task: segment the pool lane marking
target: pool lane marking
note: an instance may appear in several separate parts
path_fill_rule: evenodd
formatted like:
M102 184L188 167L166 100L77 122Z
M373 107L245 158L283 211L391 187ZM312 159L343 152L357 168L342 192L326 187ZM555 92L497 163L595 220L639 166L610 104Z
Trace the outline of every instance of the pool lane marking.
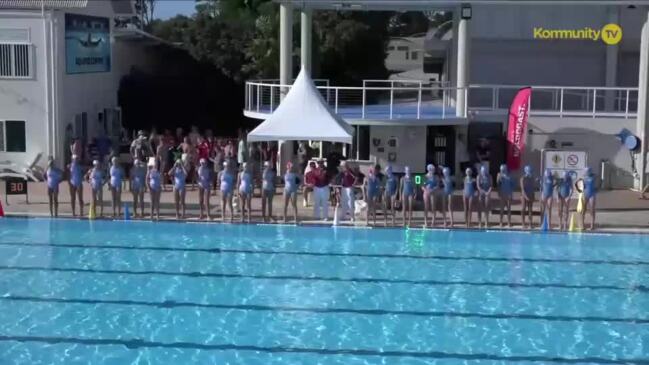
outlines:
M501 257L459 256L427 255L393 254L374 254L331 252L285 251L219 248L166 247L162 246L137 246L115 245L81 244L37 243L0 242L0 246L23 247L51 247L73 249L139 250L144 251L197 252L201 253L218 254L228 253L237 254L280 255L303 256L336 257L384 258L389 259L441 260L464 261L488 261L514 263L525 262L582 264L627 266L638 266L645 265L649 266L649 261L628 261L614 260L610 261L602 260L582 260L535 258L525 258L515 257L511 258Z
M567 316L524 314L520 313L514 314L490 314L463 312L426 311L400 310L374 309L328 308L256 305L248 304L212 304L188 302L180 302L169 300L160 302L125 300L83 299L70 299L51 297L19 296L8 296L0 297L0 301L30 302L45 303L95 305L99 304L108 305L141 306L169 309L187 307L195 308L237 310L258 311L304 312L322 314L339 314L372 315L380 316L385 315L397 315L427 317L496 319L537 320L567 322L596 322L642 324L649 324L649 319L627 318L615 318L591 316L577 317Z
M371 349L336 349L281 346L266 346L223 344L206 344L191 342L166 342L150 341L138 338L128 339L110 339L36 336L14 336L0 335L0 342L18 342L25 343L34 342L52 345L69 344L91 346L123 346L131 350L149 348L185 349L208 351L249 351L269 353L295 353L325 355L343 355L393 357L423 358L436 359L483 360L515 362L567 363L571 364L582 363L607 364L628 364L649 365L649 359L643 358L624 358L614 359L598 357L571 358L556 356L520 355L471 354L442 352L438 351L406 351Z
M642 293L649 293L649 287L642 285L630 287L624 287L605 285L584 285L512 283L486 282L452 281L426 280L390 279L382 278L354 278L284 275L263 275L196 272L175 272L150 270L144 271L115 270L99 269L73 268L42 267L34 266L0 266L0 271L30 271L53 272L63 272L93 274L128 275L147 275L178 276L196 278L212 278L268 280L303 281L344 282L381 284L403 284L412 285L445 286L505 287L518 289L522 288L549 289L601 290L630 291Z

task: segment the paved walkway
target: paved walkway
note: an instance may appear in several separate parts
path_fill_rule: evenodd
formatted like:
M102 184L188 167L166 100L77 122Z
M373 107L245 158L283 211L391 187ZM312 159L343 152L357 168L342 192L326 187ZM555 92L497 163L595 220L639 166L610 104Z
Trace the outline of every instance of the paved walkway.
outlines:
M649 233L649 200L639 199L639 194L628 190L617 190L615 191L603 191L598 196L597 229L611 231L645 231ZM8 196L8 205L2 193L2 204L7 215L33 216L49 216L49 208L45 183L29 183L29 203L25 203L25 196ZM166 191L161 196L161 219L176 219L172 192ZM198 200L198 191L189 189L187 193L187 220L194 221L198 220L199 211ZM59 217L72 217L70 203L69 191L66 183L61 184L59 212ZM304 208L302 204L302 196L299 196L299 223L306 224L333 224L331 219L327 222L312 220L312 207ZM460 191L454 198L454 208L455 226L460 229L464 224ZM517 194L512 208L514 229L520 229L520 202ZM261 222L261 202L259 198L253 198L252 222ZM278 220L283 213L283 199L279 194L274 198L273 213ZM220 196L212 196L211 202L214 221L220 221ZM104 218L111 218L110 193L106 187L104 194ZM412 227L423 227L423 212L419 210L414 212ZM91 196L89 186L85 184L84 197L85 203L84 212L87 216ZM132 196L128 191L122 194L122 200L132 208ZM540 226L539 207L536 203L534 222L536 227ZM500 216L496 214L490 214L490 225L496 227ZM557 208L556 203L553 212L553 229L558 228ZM149 212L149 196L145 193L145 212ZM377 218L377 226L384 226L383 218L380 214ZM493 205L495 213L499 203L494 193ZM365 214L354 224L365 225ZM5 191L4 182L0 182L0 193ZM397 213L397 224L401 225L401 215ZM441 227L441 220L438 215L437 227ZM350 225L350 221L344 221L342 225ZM333 217L333 209L330 207L330 217ZM289 210L289 219L293 216ZM474 223L478 219L474 214ZM477 228L476 222L473 228Z

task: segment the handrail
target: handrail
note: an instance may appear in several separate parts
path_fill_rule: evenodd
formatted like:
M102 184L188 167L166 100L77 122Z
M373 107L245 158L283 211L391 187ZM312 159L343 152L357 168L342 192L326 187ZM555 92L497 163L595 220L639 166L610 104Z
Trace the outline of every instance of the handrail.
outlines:
M334 111L346 119L399 120L437 119L456 118L455 104L459 93L465 93L465 119L468 113L491 111L501 113L509 107L504 102L508 101L516 90L527 85L474 84L463 88L435 85L425 82L398 80L364 80L364 86L341 86L315 85ZM530 114L565 117L575 116L633 118L637 113L637 98L638 88L628 87L556 86L533 85L534 102ZM262 118L276 109L280 102L281 95L293 86L277 83L268 83L261 81L247 81L245 91L245 111L255 118ZM386 83L386 86L368 86L367 83ZM395 85L401 82L414 85Z

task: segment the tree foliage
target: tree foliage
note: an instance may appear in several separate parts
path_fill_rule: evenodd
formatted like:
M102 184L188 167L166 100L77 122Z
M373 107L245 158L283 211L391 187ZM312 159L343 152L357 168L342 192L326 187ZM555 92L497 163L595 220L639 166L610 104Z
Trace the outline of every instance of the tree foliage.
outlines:
M135 0L135 9L137 17L139 18L142 25L146 28L148 27L150 23L154 20L155 7L157 0Z
M164 21L154 21L150 29L154 34L169 41L182 43L197 60L211 63L229 77L239 83L252 78L276 78L279 72L279 6L270 0L200 0L197 4L197 14L191 18L180 16ZM389 35L387 25L393 13L381 12L350 12L316 11L314 18L314 61L318 75L341 84L357 84L364 78L382 78L388 75L384 65L385 49ZM296 11L295 20L293 55L297 55L295 44L299 44L299 17ZM294 63L296 70L300 60L296 58Z

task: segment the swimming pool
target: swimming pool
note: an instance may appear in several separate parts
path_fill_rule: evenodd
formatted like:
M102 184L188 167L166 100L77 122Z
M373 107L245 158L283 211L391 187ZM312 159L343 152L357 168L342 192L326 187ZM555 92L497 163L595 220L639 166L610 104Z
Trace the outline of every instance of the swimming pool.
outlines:
M329 228L306 227L24 219L0 220L0 364L108 364L112 365L253 364L368 364L649 363L649 235L573 235L491 232Z

